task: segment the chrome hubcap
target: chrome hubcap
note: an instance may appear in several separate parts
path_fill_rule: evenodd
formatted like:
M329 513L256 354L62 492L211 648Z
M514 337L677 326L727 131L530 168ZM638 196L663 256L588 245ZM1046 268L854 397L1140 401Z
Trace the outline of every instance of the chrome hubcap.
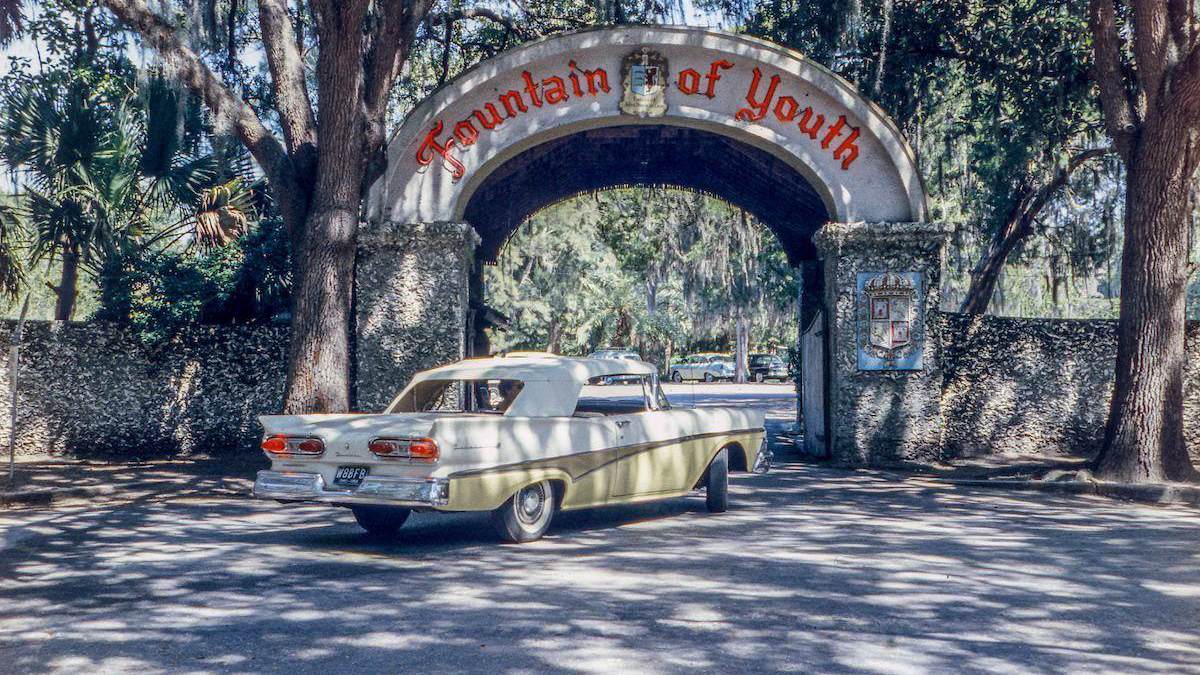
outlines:
M518 520L526 524L534 524L539 520L543 512L546 499L546 493L541 483L524 488L518 495L516 500Z

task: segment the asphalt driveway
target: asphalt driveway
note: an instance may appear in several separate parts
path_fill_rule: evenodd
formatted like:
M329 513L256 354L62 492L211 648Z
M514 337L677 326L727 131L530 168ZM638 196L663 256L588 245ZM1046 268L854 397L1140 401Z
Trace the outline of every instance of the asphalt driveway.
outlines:
M1200 672L1200 511L970 488L794 464L766 476L736 476L731 512L716 517L705 513L701 496L648 505L561 515L544 541L523 545L500 545L479 516L415 516L395 542L374 541L361 535L348 512L316 506L286 507L242 498L172 499L0 513L0 668L6 672L490 672L1100 672Z

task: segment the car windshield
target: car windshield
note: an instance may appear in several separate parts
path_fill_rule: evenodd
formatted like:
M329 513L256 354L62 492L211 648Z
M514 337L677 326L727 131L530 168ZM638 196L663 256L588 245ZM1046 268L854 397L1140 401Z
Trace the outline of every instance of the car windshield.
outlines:
M394 413L415 412L462 413L466 412L502 414L508 410L523 388L523 381L510 379L464 380L456 379L433 379L419 382L388 411Z
M575 412L576 416L592 416L629 414L657 410L669 409L670 405L655 376L651 375L630 374L626 375L617 374L597 377L590 380L582 387Z

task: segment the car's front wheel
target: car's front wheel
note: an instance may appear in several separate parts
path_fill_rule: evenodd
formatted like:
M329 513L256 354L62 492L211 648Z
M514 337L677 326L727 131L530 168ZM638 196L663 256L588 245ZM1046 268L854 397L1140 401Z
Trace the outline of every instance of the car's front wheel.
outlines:
M351 508L357 523L371 535L383 537L395 535L403 525L411 513L410 509L385 506L365 505L356 505Z
M705 372L703 380L707 383L715 382L715 378L713 374L709 372Z
M671 379L673 382L680 383L683 381L683 377L679 371L674 371L671 375Z
M508 499L504 504L493 512L492 517L493 524L500 536L510 542L519 543L533 541L540 538L547 530L556 510L556 502L552 484L548 481L543 481L527 486Z
M754 381L758 383L762 383L766 380L764 373L760 372L756 372L753 377Z
M706 506L708 511L712 513L721 513L726 511L728 506L728 448L722 448L713 459L706 474L705 486L706 492Z

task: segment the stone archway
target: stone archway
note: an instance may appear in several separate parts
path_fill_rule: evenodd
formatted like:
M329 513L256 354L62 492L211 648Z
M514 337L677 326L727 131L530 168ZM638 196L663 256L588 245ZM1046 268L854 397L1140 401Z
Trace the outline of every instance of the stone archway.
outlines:
M535 211L567 197L609 187L647 183L685 187L711 193L753 213L774 231L811 291L802 300L803 314L827 317L818 342L828 361L821 408L833 458L854 465L931 456L940 445L939 339L923 318L937 306L944 230L926 222L925 197L913 153L891 120L845 81L793 51L749 37L684 27L616 27L556 36L517 48L475 67L427 98L410 114L389 144L389 170L372 189L362 232L356 284L358 399L361 408L379 407L396 384L416 368L465 355L472 321L471 290L475 260L493 260L513 230Z

